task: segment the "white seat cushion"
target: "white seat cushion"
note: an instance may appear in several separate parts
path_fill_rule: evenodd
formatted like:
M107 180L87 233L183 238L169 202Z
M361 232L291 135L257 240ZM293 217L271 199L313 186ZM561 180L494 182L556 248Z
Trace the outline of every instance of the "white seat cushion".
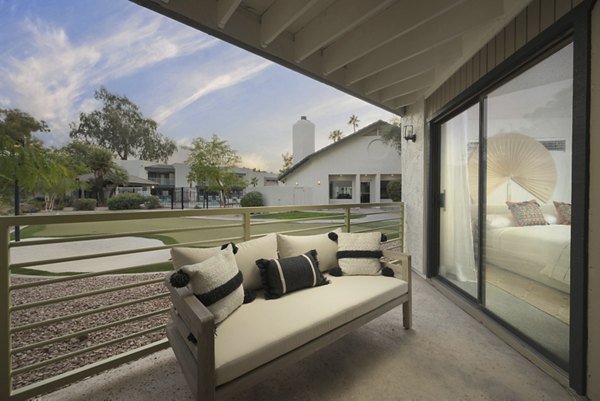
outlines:
M218 327L215 342L216 385L224 384L352 320L408 292L407 282L394 278L379 276L356 276L330 277L331 284L297 291L278 299L266 300L261 296L251 303L242 305Z

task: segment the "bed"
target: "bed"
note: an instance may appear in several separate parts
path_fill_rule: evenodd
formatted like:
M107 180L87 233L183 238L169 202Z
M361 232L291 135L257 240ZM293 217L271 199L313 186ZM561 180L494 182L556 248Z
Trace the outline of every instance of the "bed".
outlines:
M545 225L517 226L505 205L489 205L486 211L485 255L487 263L531 279L566 293L569 293L570 285L570 255L571 229L570 225L557 224L557 219L553 209L553 205L546 205L542 206L546 220L552 224Z

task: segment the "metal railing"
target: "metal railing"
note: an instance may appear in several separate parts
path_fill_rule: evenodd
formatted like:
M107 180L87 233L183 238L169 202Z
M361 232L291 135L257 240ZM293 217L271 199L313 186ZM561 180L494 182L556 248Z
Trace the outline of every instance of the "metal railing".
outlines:
M161 279L170 265L169 256L151 263L115 266L105 258L165 250L178 246L210 246L232 241L244 241L273 232L292 234L310 234L326 232L342 226L346 232L383 231L403 248L404 205L400 203L348 204L164 211L106 212L0 217L0 400L24 400L168 347L164 332L169 304ZM38 246L89 241L124 238L141 237L159 238L167 243L159 246L103 251L74 255L55 255L48 259L31 258ZM36 227L41 231L51 226L63 234L48 238L32 238L18 242L11 241L10 230L14 225ZM40 273L41 268L61 267L73 262L94 263L101 267L86 272ZM319 211L318 215L285 219L269 217L269 213ZM25 246L30 259L11 264L11 252ZM143 231L116 226L125 222L130 226L143 225ZM78 290L82 283L93 283L98 288ZM23 274L37 273L43 276L28 276ZM157 269L163 273L147 273Z

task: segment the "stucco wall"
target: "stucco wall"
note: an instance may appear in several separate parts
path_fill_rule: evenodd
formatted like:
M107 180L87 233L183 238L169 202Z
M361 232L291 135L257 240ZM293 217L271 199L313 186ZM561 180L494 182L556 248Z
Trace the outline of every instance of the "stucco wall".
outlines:
M426 237L425 226L425 219L427 192L427 186L425 178L426 168L426 144L424 112L424 99L409 107L406 115L402 120L402 125L412 125L417 137L415 142L404 142L402 152L403 189L402 200L405 205L405 252L411 255L413 268L416 272L425 274L426 263L425 256L425 243Z
M597 112L600 108L600 6L596 3L592 16L592 47L591 102L590 139L590 199L589 222L589 297L588 320L589 324L588 339L588 398L593 401L600 400L600 270L600 148L600 117Z
M336 144L335 148L313 156L309 161L296 170L290 173L285 179L285 187L293 187L312 188L312 204L329 204L329 175L343 175L366 174L370 175L381 174L401 174L401 168L400 157L394 149L384 144L378 136L368 135L366 136L359 136L350 140ZM371 192L375 192L373 177Z

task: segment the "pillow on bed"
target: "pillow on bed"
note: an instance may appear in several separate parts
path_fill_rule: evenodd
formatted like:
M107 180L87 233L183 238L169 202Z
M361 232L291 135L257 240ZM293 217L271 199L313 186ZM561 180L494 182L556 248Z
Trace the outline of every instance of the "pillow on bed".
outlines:
M539 204L534 199L529 201L521 202L515 202L507 201L506 203L516 222L520 226L547 225L549 224L544 218L544 216Z
M381 268L380 260L382 253L380 245L383 235L379 232L369 232L365 233L338 233L338 253L337 251L338 264L344 275L379 275Z
M514 220L511 215L503 214L490 214L486 216L486 222L487 228L493 229L498 228L503 228L515 226Z
M558 222L559 224L570 225L571 223L571 204L569 203L559 202L553 201L556 211L557 215L559 216L559 220Z
M252 290L259 290L262 286L260 274L256 266L256 260L260 258L277 258L277 239L276 234L272 233L263 237L243 242L236 244L238 250L235 256L237 265L242 273L244 282L245 289ZM217 253L221 247L205 248L176 247L171 249L171 255L174 267L177 269L184 265L197 263L203 261Z
M317 250L317 255L320 271L324 272L332 268L337 266L336 253L338 249L338 244L330 240L327 233L323 234L311 235L302 235L298 236L277 234L277 244L280 258L283 258L301 255L313 249ZM342 232L339 228L333 231L338 234Z
M214 255L199 263L181 266L181 269L171 276L171 284L175 287L189 286L194 294L214 316L215 325L220 323L244 303L243 277L237 266L232 245L228 245L225 249L216 251Z
M297 256L279 259L260 259L255 262L259 269L265 291L265 299L272 299L279 298L288 293L301 289L324 285L329 283L320 272L317 259L317 253L314 249L304 254Z

